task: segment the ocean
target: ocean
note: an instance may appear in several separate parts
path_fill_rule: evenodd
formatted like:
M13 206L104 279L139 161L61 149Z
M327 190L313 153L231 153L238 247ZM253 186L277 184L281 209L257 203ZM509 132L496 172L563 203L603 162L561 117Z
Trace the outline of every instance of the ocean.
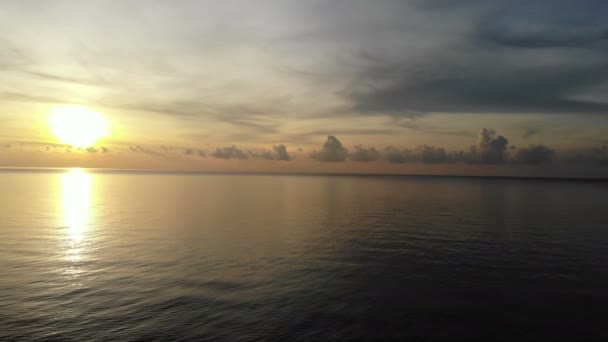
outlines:
M100 341L201 340L228 341L278 340L303 341L365 339L446 339L485 338L510 340L518 338L608 338L608 183L600 182L436 177L192 174L66 170L3 170L0 174L0 340L47 341Z

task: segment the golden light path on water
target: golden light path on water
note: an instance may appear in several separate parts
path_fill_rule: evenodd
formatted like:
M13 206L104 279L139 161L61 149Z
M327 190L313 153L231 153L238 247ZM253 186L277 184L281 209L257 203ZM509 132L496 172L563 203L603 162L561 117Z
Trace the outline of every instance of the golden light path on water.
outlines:
M62 191L61 194L63 216L63 221L62 225L66 233L64 237L67 241L66 258L70 261L74 263L82 260L85 246L83 242L91 223L91 204L92 186L93 180L91 175L80 169L73 169L61 176ZM80 272L76 269L72 269L67 272L73 274Z

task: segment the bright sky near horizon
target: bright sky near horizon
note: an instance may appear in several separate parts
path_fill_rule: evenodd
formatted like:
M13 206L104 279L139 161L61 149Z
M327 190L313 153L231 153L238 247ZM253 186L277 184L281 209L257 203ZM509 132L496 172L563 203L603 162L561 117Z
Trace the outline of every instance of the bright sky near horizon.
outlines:
M92 1L29 0L0 2L0 166L91 167L247 171L356 172L554 175L604 176L608 159L608 2L600 0L541 0L532 2L521 0L444 0L224 1Z

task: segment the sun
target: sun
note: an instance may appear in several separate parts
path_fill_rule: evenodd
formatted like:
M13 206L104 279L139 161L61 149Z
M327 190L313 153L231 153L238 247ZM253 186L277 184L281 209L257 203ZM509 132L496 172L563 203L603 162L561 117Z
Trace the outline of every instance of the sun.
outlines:
M110 133L108 122L102 115L87 108L76 106L57 106L50 110L49 115L49 128L52 133L61 143L69 145L76 148L84 148L92 146L100 139L109 135Z

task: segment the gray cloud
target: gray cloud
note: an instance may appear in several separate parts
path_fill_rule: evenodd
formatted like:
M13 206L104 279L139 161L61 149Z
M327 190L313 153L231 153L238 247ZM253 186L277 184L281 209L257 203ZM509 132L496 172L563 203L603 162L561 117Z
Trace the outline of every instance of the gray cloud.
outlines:
M312 158L320 161L331 162L342 162L346 160L348 153L348 151L336 137L329 135L327 139L320 151L314 151L311 155Z
M248 158L248 154L244 152L237 148L234 145L229 147L218 148L211 154L214 158L225 159L246 159Z
M186 148L185 150L184 148L184 154L187 155L194 155L206 158L206 153L202 150L190 148ZM167 149L163 146L162 146L164 150L167 151ZM164 152L166 153L168 152Z
M603 146L594 148L591 151L591 155L594 162L595 163L601 165L608 165L608 146L604 145Z
M426 145L422 145L424 146L419 147L420 154L422 162L427 163L443 163L448 161L448 156L446 152L445 148L440 148Z
M155 149L144 148L140 145L135 145L133 146L129 146L129 150L132 152L137 153L141 153L158 157L166 157L165 153L154 150Z
M513 158L513 162L518 164L539 165L537 164L549 163L555 161L556 157L554 150L542 145L537 145L519 149Z
M522 136L524 139L529 138L529 137L540 133L540 129L537 127L529 127L525 128L523 133Z
M477 145L472 145L468 151L449 151L442 147L438 147L424 144L419 146L413 150L407 149L402 149L392 146L386 148L383 152L383 158L392 163L415 163L417 162L430 164L437 163L448 163L463 162L477 164L500 164L509 162L507 151L508 140L504 137L496 134L495 130L484 128L479 132Z
M248 151L247 154L252 158L269 160L273 160L274 158L271 152L267 151L263 151L259 152L257 151L251 152L253 151Z
M290 156L285 145L282 144L273 146L272 151L251 151L247 152L250 157L259 159L272 160L278 160L287 161L292 160Z
M587 165L604 166L608 166L608 146L604 145L598 147L594 147L588 150L578 151L569 154L561 158L565 162L570 164Z
M276 159L278 160L289 161L291 158L289 154L285 145L283 144L279 144L281 145L273 146L274 153L275 151L276 155Z
M430 164L459 162L468 161L471 159L469 155L464 154L464 152L448 152L445 148L426 145L422 145L413 150L407 149L401 149L394 147L389 147L384 150L383 158L392 163L398 164L403 163L423 163Z
M599 1L570 2L566 1L490 1L483 2L465 1L451 4L449 9L444 6L421 6L424 17L443 20L427 20L435 29L416 22L413 27L422 31L419 38L433 39L437 46L437 50L419 51L419 58L412 53L386 60L388 53L376 52L378 56L363 69L358 71L355 84L344 93L358 112L371 114L378 113L407 116L420 112L475 113L582 113L605 114L608 110L608 104L582 100L574 95L608 81L608 63L604 57L608 50L608 25L604 20L608 12L608 3ZM470 22L471 26L457 26L458 22ZM403 5L400 10L412 10L411 6ZM436 40L433 33L444 33Z
M485 164L500 164L506 162L506 153L508 142L506 138L500 135L497 136L495 131L492 129L482 128L479 134L478 141L478 145L471 150L474 155L479 158L477 161Z
M412 152L407 149L400 149L393 146L388 146L384 151L384 156L390 163L399 164L403 163L412 162L416 159L412 157Z
M379 160L381 156L379 151L378 151L373 147L369 148L365 148L361 145L355 145L353 151L349 155L349 159L354 161L363 162L370 162L374 161Z

